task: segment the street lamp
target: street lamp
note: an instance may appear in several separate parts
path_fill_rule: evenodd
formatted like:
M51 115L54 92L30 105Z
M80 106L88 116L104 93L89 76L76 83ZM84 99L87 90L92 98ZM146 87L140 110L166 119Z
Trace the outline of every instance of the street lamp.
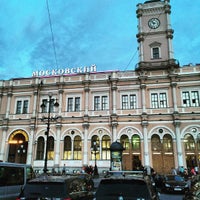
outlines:
M46 137L47 137L46 142L45 158L44 163L44 167L43 172L46 173L47 173L48 169L47 168L48 152L48 142L49 134L50 126L50 122L51 120L55 120L58 118L54 118L50 116L52 106L56 107L60 106L59 105L56 98L56 102L54 104L55 99L52 98L52 93L49 93L49 100L43 100L43 101L41 105L42 110L44 110L44 107L45 109L48 103L48 115L47 117L43 117L42 120L48 119L47 120L47 129L45 133Z
M94 174L94 176L99 176L98 172L97 161L96 163L97 159L97 152L99 152L99 148L96 141L94 141L92 146L91 149L92 153L94 153L95 159Z
M23 144L21 144L17 150L18 155L19 153L20 159L20 163L22 163L22 158L24 153L25 155L26 151L26 150Z

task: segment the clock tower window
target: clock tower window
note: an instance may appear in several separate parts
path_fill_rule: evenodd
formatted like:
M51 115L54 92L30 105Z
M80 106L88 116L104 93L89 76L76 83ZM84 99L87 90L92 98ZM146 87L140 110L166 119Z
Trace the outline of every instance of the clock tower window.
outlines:
M152 55L152 59L159 59L161 57L160 54L160 48L158 47L152 47L151 49Z

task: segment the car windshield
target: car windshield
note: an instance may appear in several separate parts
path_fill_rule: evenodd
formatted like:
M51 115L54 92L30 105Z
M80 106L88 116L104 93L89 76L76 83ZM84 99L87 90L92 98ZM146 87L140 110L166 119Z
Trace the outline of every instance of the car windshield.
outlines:
M150 197L147 185L146 184L144 181L133 180L119 179L121 180L114 179L116 180L102 180L96 193L96 195L97 199L104 198L109 199L113 199L113 197L119 197L121 196L126 199L136 199L141 198L146 199L150 199Z
M27 184L24 190L24 196L27 198L35 198L50 197L54 197L61 198L66 197L66 188L64 183L60 182L42 182L38 183L36 182L33 183L34 182Z
M184 178L180 176L167 176L166 179L168 181L184 181Z

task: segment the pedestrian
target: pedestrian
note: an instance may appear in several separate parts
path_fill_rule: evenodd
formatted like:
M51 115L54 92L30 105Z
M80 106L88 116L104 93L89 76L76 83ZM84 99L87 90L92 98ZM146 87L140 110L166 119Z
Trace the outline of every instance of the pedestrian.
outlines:
M195 166L194 169L196 173L197 175L199 170L198 167L199 166Z
M175 168L171 168L171 172L173 175L177 175L177 172Z
M66 165L64 164L62 171L62 175L65 175L66 173Z

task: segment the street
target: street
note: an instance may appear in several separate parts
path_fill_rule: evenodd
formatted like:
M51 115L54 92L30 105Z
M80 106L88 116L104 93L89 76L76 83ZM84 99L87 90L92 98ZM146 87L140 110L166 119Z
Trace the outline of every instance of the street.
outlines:
M176 194L161 194L160 196L160 200L170 200L168 199L173 200L182 200L182 199L184 195Z

